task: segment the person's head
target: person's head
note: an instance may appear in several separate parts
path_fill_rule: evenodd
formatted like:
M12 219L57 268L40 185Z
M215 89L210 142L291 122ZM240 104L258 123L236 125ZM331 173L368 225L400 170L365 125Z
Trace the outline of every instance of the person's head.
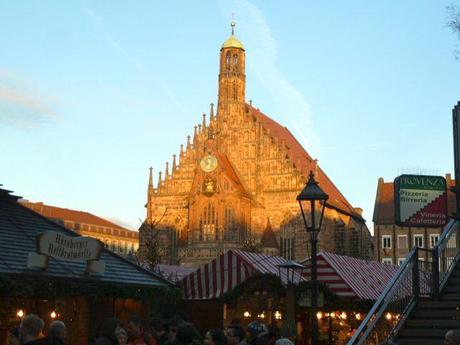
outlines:
M206 336L204 341L205 345L227 345L227 339L223 331L219 329L212 329L206 333Z
M142 336L144 330L142 321L140 318L134 317L128 322L126 330L128 335L128 338L137 338L141 336Z
M121 329L121 323L119 319L111 317L112 318L106 318L102 323L100 326L99 332L99 336L102 336L107 338L114 342L118 341L117 340L116 335L116 330L117 332L120 327Z
M21 345L21 342L19 338L19 327L15 327L15 328L11 330L8 332L7 345Z
M290 339L286 338L281 338L277 340L276 339L275 345L294 345L292 341Z
M44 326L44 321L38 316L34 314L29 314L22 320L20 325L19 332L19 337L22 342L26 342L34 340L42 337L42 333Z
M276 340L280 338L280 329L275 325L277 324L271 324L268 328L268 337L273 340Z
M198 331L195 328L192 324L187 322L183 322L177 327L176 340L180 343L186 345L191 344L193 340L199 337Z
M227 327L225 333L227 337L227 341L228 345L235 345L239 343L244 339L245 335L245 334L244 330L242 326L238 324L231 324L231 325Z
M65 340L67 336L67 330L65 325L63 321L56 320L51 323L49 327L49 331L48 333L49 337L55 339L55 338L63 340Z
M460 331L458 330L449 330L447 333L446 331L444 343L446 345L460 345Z
M127 333L124 328L118 327L115 331L115 335L118 341L118 344L121 345L126 345L127 343L128 338Z
M248 324L246 335L248 337L246 338L253 339L257 337L262 333L267 332L266 326L262 323L258 321L254 321Z
M168 337L170 341L172 341L176 339L176 335L178 330L178 322L175 320L170 320L167 325L168 333Z
M149 324L150 331L151 331L154 336L159 337L163 336L166 332L167 334L167 327L163 321L159 319L152 319Z

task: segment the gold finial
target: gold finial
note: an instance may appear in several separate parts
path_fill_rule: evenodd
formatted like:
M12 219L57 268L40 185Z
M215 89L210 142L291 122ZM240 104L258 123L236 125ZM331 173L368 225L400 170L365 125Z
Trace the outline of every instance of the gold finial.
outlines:
M235 18L234 13L232 13L232 18L231 25L232 31L232 35L234 35L234 29L236 25L236 23L234 18L234 16Z

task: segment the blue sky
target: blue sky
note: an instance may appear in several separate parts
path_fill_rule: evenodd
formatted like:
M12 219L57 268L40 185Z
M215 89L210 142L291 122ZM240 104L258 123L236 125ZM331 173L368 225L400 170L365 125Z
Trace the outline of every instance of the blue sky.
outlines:
M460 1L425 0L399 1L248 1L52 1L42 0L16 1L0 0L0 181L5 187L30 200L87 211L137 227L145 216L146 189L149 165L157 173L179 148L217 96L218 57L220 46L230 33L229 23L234 12L237 22L237 36L245 43L247 54L247 97L264 112L291 129L353 205L363 207L370 226L378 177L391 181L399 174L417 172L442 175L453 171L451 109L460 98L460 62L453 56L460 43L446 25L446 6Z

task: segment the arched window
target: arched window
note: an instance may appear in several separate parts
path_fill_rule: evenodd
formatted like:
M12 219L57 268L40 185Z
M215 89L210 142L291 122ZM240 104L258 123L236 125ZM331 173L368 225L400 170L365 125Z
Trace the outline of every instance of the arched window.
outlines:
M226 64L229 65L230 63L231 57L230 52L227 52L226 57Z
M208 203L203 209L200 220L201 239L207 241L211 241L216 240L217 236L216 235L218 226L218 222L215 207L212 203Z
M225 221L225 233L224 235L226 240L233 241L238 241L239 237L239 231L238 233L239 228L237 223L236 220L235 210L230 206L226 206L225 209L224 219Z
M234 65L236 66L238 63L238 56L236 53L234 56Z
M234 209L228 206L225 209L225 224L227 228L227 229L232 227L234 225L235 219L235 213Z

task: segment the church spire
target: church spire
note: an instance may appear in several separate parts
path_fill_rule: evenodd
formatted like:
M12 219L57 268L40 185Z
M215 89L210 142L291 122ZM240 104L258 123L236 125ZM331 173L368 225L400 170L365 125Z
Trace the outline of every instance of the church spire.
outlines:
M150 173L149 171L149 185L148 183L149 188L152 187L153 187L153 180L152 173L153 169L151 166L149 169Z
M151 166L149 169L149 181L148 185L147 204L147 219L150 223L152 211L152 200L154 192L153 187L153 179L152 172L153 168Z
M214 119L214 103L210 103L210 122L211 124Z
M202 132L204 136L205 138L206 136L206 115L207 114L203 113L202 128Z
M172 169L172 174L175 172L176 168L176 154L173 154L173 158Z
M162 180L162 173L160 170L158 174L159 174L158 180L157 189L160 189Z
M246 82L245 75L245 51L244 46L235 35L235 24L232 20L232 34L224 43L221 48L220 57L219 89L218 94L218 107L217 111L219 120L233 122L238 119L230 119L236 114L240 114L244 111Z

